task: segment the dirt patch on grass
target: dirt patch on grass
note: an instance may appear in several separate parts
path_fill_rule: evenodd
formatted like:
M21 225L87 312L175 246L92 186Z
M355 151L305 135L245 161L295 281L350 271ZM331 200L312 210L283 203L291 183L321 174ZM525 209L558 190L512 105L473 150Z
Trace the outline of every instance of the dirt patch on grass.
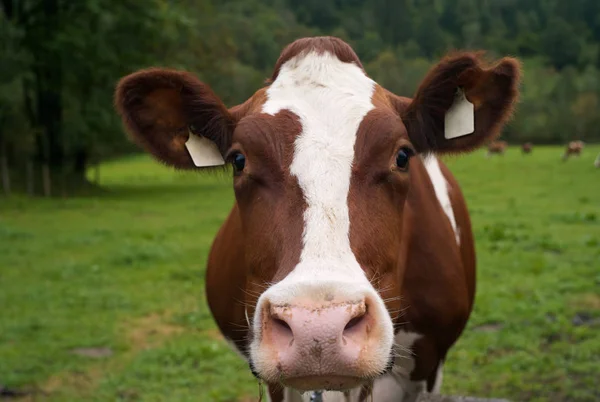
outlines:
M80 396L91 395L99 382L107 372L119 371L141 351L158 347L172 337L184 332L186 328L168 323L172 314L168 312L155 313L129 321L121 325L125 334L127 349L121 353L116 353L102 361L91 365L82 371L64 371L51 377L34 393L14 400L27 402L39 399L40 395L59 394L64 390L68 390Z
M77 348L72 350L71 349L71 353L77 355L96 359L108 357L113 355L112 349L108 348Z
M169 338L185 331L184 327L179 326L168 323L171 314L157 314L155 313L135 320L131 323L126 324L125 329L129 343L130 350L135 352L155 347L159 345Z
M50 394L55 393L64 388L70 388L76 390L82 394L87 394L88 391L94 388L104 373L105 365L99 366L95 365L84 371L67 371L51 377L41 388L42 394Z
M571 300L571 305L577 308L589 309L596 310L600 310L600 294L592 293L588 293L579 295Z
M159 347L170 339L191 329L174 324L171 319L174 313L166 311L161 313L153 313L149 315L129 320L120 325L121 331L127 349L121 351L108 348L77 348L69 352L95 361L82 370L72 370L60 372L47 379L44 383L33 389L25 391L20 395L10 396L10 401L30 402L42 400L51 395L56 396L65 395L65 397L76 395L81 398L91 396L106 373L120 371L142 351ZM199 336L206 337L219 341L225 341L218 328L211 328L200 332Z
M44 400L51 395L58 396L68 389L75 390L78 395L89 395L90 391L94 389L96 385L103 376L105 367L93 366L84 371L71 371L60 373L51 377L42 385L31 389L21 390L13 395L6 396L4 395L0 396L0 400L24 402L34 402Z

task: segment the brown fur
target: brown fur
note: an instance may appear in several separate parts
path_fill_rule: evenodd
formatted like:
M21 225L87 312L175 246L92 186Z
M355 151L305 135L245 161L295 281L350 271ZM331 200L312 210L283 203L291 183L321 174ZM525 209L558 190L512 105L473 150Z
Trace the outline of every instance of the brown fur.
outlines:
M378 86L372 98L374 107L359 124L348 201L350 220L350 245L359 263L386 303L397 329L416 331L424 336L413 346L417 364L411 375L412 380L427 380L430 389L435 380L436 368L463 331L472 309L475 292L475 249L468 210L459 186L447 168L440 162L442 172L448 183L450 198L460 235L460 246L456 243L452 227L436 197L433 185L420 157L413 157L408 172L395 169L395 158L400 147L424 153L455 153L468 152L497 137L504 122L509 118L518 94L519 62L506 58L488 68L478 53L460 53L446 57L429 72L413 99L397 96ZM194 167L183 145L187 137L187 127L193 125L197 133L215 141L224 155L233 151L244 153L247 160L245 170L233 178L236 203L216 236L208 259L206 287L209 306L220 330L246 355L250 333L245 316L252 317L257 299L268 286L285 278L298 263L302 244L303 216L306 206L301 189L289 170L294 150L293 145L302 128L296 115L284 110L273 116L262 114L260 109L266 98L264 87L242 104L227 110L209 88L188 74L166 70L145 70L123 79L117 88L116 105L133 139L162 161L178 167ZM303 38L285 48L275 66L274 81L285 62L308 51L329 52L343 61L363 67L350 47L336 37ZM446 141L443 131L444 116L453 101L457 87L462 87L475 108L475 134ZM278 402L284 398L277 384L270 384L271 399Z
M527 142L523 144L522 145L522 152L525 154L529 154L532 152L533 148L533 144L531 142Z

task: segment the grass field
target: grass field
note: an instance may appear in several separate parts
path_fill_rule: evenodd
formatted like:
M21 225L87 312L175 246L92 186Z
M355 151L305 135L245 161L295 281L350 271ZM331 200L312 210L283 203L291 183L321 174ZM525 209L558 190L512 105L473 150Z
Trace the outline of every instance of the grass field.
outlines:
M143 156L103 164L100 179L105 192L97 196L65 199L0 198L0 384L9 390L25 392L20 400L83 401L221 401L258 400L258 386L241 360L220 340L204 300L204 265L211 242L234 200L227 174L207 176L171 171ZM461 183L469 204L477 240L479 277L476 307L468 329L447 358L443 393L503 397L519 401L600 401L600 170L591 166L600 146L588 146L581 158L560 162L561 148L539 147L528 157L513 148L503 157L485 159L483 151L447 162Z

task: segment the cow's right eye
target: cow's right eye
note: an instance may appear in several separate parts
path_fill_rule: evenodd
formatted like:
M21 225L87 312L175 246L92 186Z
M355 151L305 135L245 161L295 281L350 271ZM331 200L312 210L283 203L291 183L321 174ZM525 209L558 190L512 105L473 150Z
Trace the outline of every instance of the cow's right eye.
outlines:
M396 165L399 170L405 171L408 169L409 161L413 153L411 149L405 147L405 148L400 149L396 157Z
M242 154L238 152L233 155L231 159L232 160L232 164L236 173L242 172L245 167L246 161L246 157Z

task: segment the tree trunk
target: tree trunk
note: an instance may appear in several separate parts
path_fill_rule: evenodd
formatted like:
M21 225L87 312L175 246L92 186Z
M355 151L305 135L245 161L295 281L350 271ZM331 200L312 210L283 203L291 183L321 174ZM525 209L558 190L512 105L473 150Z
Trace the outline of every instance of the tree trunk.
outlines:
M30 196L34 196L35 187L34 170L34 163L33 161L30 157L27 161L26 166L26 180L27 194Z
M60 52L42 47L35 56L36 94L38 123L43 129L43 153L41 154L44 183L44 194L48 195L50 191L50 171L61 173L61 169L64 163L64 141L62 129L62 62ZM51 44L59 31L59 0L45 0L41 3L45 16L43 28L47 39Z
M6 195L10 195L11 191L10 175L8 163L8 157L5 144L2 140L0 143L0 169L2 177L2 183L4 192Z
M34 107L34 103L32 99L32 92L34 92L34 86L31 78L27 78L22 81L24 108L25 114L27 117L31 126L35 128L33 135L34 143L34 147L26 163L26 180L27 192L31 197L35 196L36 192L35 168L39 161L43 160L43 134L39 129L36 112Z
M51 196L51 179L50 168L48 164L44 162L42 165L42 174L43 188L44 196L49 197Z
M81 148L76 151L74 156L73 171L73 177L77 182L77 184L85 183L86 179L86 173L89 157L88 150Z
M64 157L63 142L61 129L61 97L59 92L51 89L42 89L39 94L39 107L38 105L40 124L45 128L46 138L46 153L45 157L46 161L53 169L57 168L60 169L64 162ZM51 78L46 78L46 82L51 81Z
M60 175L60 187L61 197L66 198L68 193L67 186L67 168L65 163L63 163L58 170Z

